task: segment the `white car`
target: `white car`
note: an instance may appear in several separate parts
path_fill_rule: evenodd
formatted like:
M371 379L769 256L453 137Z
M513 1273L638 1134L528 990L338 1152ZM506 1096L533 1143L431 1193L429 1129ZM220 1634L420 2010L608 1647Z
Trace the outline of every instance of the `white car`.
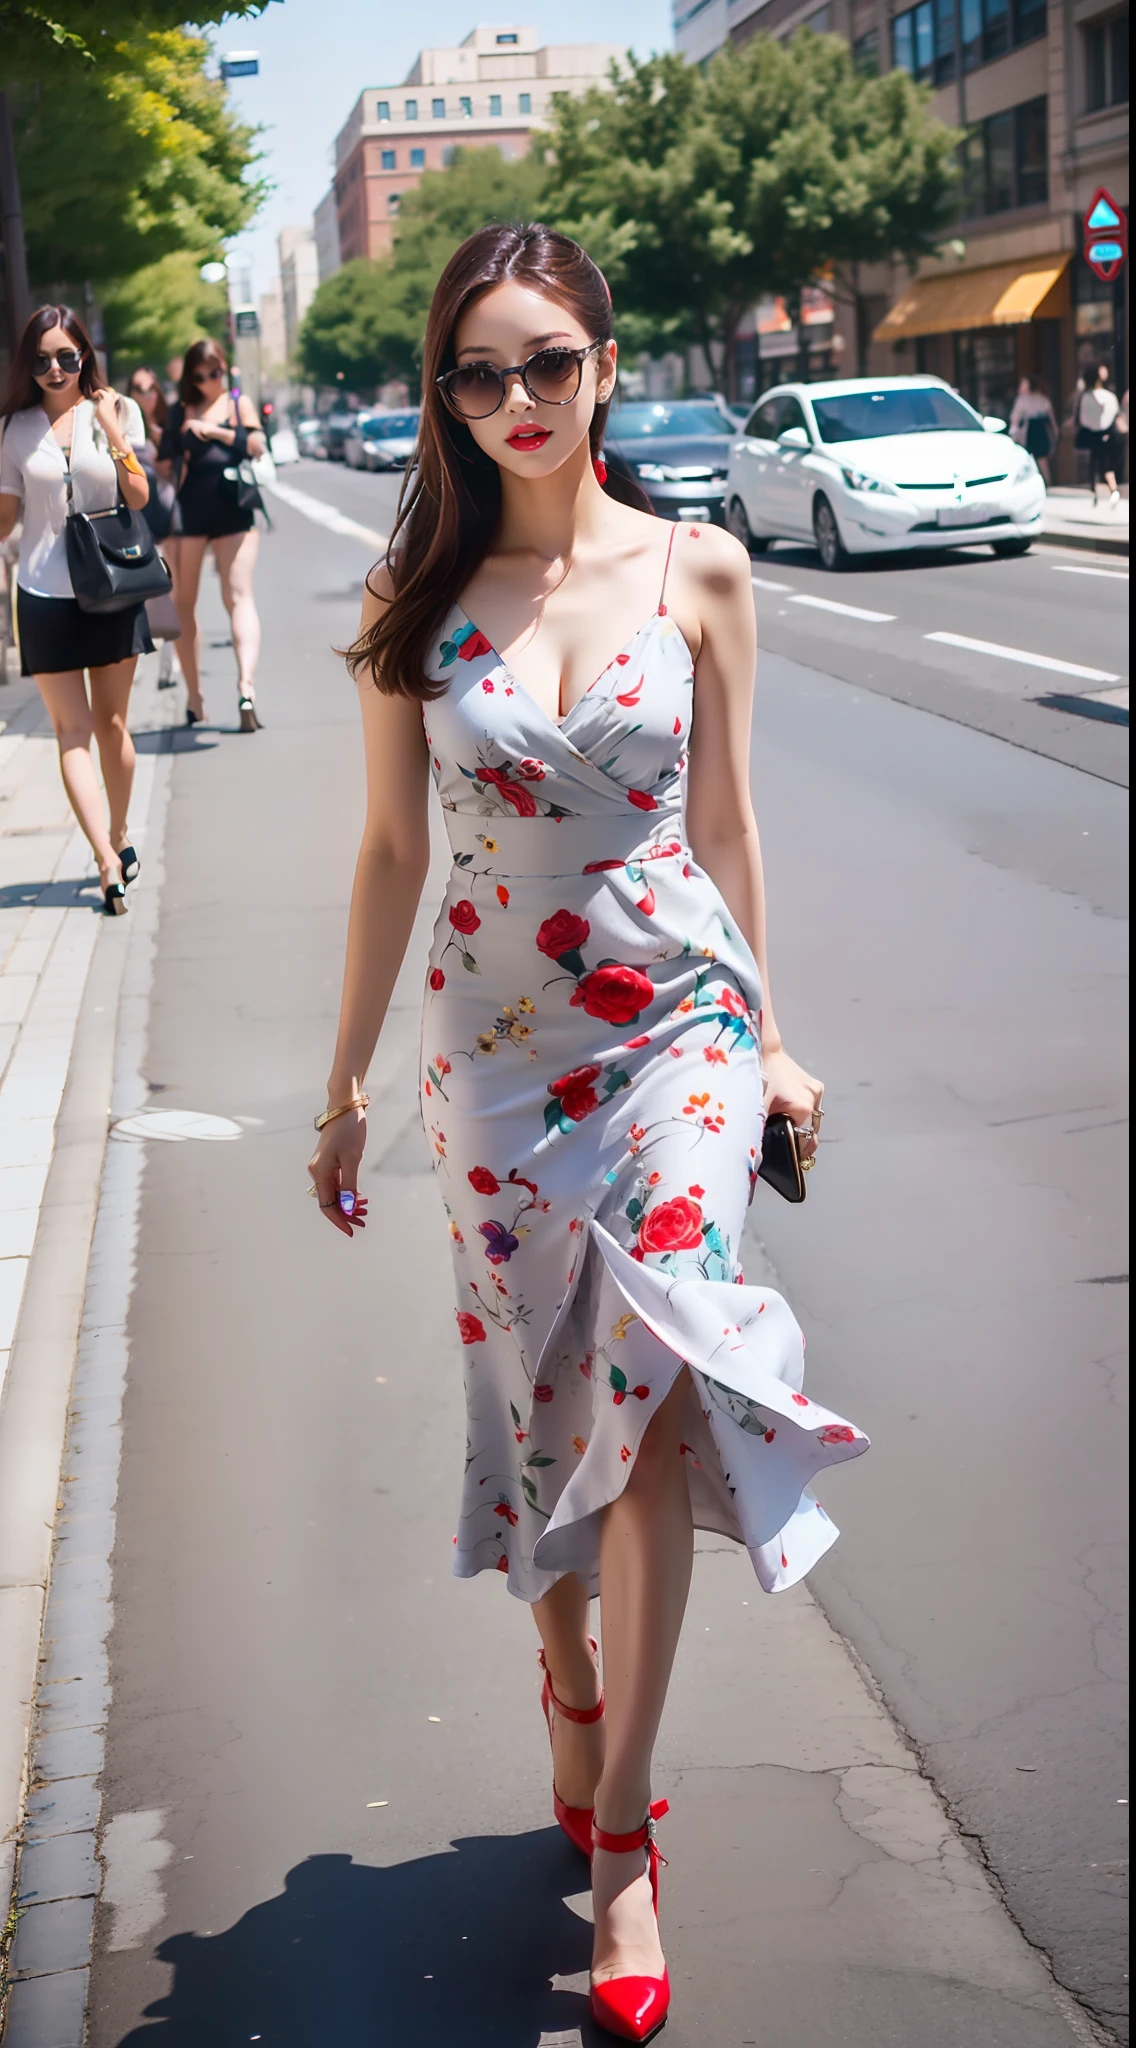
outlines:
M774 538L813 539L826 569L840 570L852 556L987 542L998 555L1022 555L1040 533L1046 491L1034 458L1008 438L1003 420L982 417L941 379L925 375L782 385L762 396L730 453L726 498L726 526L753 551L762 552Z

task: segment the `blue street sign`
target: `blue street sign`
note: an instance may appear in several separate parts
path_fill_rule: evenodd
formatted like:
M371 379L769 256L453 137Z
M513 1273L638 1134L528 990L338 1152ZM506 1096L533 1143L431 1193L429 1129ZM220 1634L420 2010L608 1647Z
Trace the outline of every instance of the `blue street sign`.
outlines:
M1124 249L1120 243L1113 241L1095 241L1088 245L1086 252L1087 260L1092 264L1118 263L1123 259Z
M1091 232L1117 228L1120 224L1120 216L1103 193L1097 199L1085 221L1086 231Z

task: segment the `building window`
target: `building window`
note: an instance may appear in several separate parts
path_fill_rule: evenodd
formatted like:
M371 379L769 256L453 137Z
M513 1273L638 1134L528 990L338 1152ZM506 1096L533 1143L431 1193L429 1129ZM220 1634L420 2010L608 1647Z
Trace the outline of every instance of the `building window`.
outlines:
M410 165L412 169L424 169L426 164L426 152L423 147L411 148L410 155Z
M921 0L921 4L895 17L893 21L893 65L907 71L916 79L942 85L953 79L955 68L955 29L954 0ZM1005 0L988 0L988 4L1005 4Z
M1045 203L1048 198L1048 142L1046 97L1041 97L999 113L970 129L964 143L964 204L966 214L972 217Z
M432 101L432 118L440 120L445 118L446 106L445 99L436 97Z
M879 71L879 36L878 29L872 29L853 42L853 60L855 69L863 76L877 76Z
M442 155L442 163L444 167L449 167L454 161L456 152L453 145L448 145L443 148Z
M392 148L384 148L381 152L381 167L383 171L392 171L396 169L396 151Z
M383 100L377 102L376 113L377 121L384 122L390 120L390 106L389 101Z
M1128 70L1129 16L1127 12L1104 23L1094 25L1085 31L1086 111L1093 113L1111 105L1127 103L1129 97Z
M404 119L408 122L418 121L418 104L417 99L407 99L404 103Z
M399 211L401 194L392 192L387 194L387 211L389 215L396 215Z
M518 104L518 110L520 115L527 115L531 114L531 94L526 92L519 93Z
M830 11L828 5L824 5L804 20L800 25L816 34L823 34L828 32Z
M516 45L518 42L518 36L516 32L500 32L496 34L495 40L497 45Z
M468 119L472 117L472 102L470 97L462 96L459 100L459 111L460 117Z

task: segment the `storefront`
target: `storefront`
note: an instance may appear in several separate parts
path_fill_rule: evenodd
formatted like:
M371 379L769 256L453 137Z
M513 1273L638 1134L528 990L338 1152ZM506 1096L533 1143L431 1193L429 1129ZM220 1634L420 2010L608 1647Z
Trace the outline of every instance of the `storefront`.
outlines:
M1071 315L1070 255L1059 252L1041 257L916 279L898 299L875 331L874 340L891 344L898 351L896 369L940 375L982 413L1008 420L1022 377L1042 378L1059 415L1073 368L1066 345Z

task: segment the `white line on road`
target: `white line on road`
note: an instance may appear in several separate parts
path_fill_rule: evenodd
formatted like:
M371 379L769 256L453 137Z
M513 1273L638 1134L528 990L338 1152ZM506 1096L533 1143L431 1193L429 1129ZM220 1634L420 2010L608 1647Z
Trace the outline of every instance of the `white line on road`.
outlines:
M1052 566L1057 573L1071 573L1127 582L1129 579L1128 572L1078 564L1053 564Z
M755 576L751 576L751 583L756 588L775 593L790 593L793 587L780 582L773 581Z
M797 594L789 601L867 622L879 623L894 622L896 615L856 607L823 597L807 594Z
M388 545L388 537L353 520L333 506L277 479L265 487L284 502L308 518L337 533L364 541L383 555Z
M940 630L923 636L928 640L1001 659L1015 661L1045 670L1105 684L1116 683L1122 680L1118 674L1072 663L1032 652L955 634Z

